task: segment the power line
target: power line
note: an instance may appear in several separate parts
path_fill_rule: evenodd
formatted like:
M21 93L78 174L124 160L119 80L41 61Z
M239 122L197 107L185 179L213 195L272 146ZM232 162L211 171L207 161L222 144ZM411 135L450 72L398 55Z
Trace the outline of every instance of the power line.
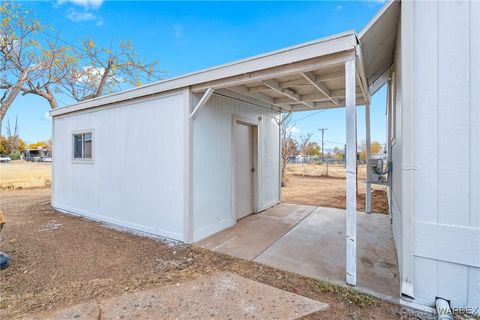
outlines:
M343 145L346 143L344 142L332 141L328 141L328 140L325 142L333 144L338 144Z
M326 109L321 109L323 110L320 110L316 112L306 116L299 119L293 120L291 121L296 122L301 121L308 118L320 113L326 111Z

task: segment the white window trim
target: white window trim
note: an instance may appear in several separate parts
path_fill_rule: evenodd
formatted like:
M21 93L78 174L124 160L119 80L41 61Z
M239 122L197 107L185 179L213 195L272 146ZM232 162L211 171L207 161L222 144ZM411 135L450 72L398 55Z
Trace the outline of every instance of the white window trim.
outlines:
M89 129L75 130L71 132L71 155L72 163L79 164L94 164L95 150L95 132L93 128ZM89 132L92 136L92 153L91 158L75 158L74 155L75 148L74 143L74 136L77 135L81 134L85 134ZM82 143L82 147L83 149L83 141ZM82 154L83 154L83 150L82 149Z

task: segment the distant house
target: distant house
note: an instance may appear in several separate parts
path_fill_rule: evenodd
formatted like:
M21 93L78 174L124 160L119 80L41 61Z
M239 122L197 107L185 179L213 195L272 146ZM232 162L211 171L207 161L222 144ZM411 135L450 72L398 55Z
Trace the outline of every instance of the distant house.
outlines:
M51 161L52 152L50 147L37 147L33 149L28 149L23 151L23 159L27 160L28 161L40 162L45 161Z
M235 224L240 218L276 205L280 200L279 156L280 140L278 121L281 112L346 107L346 170L347 180L346 283L356 285L356 204L357 105L366 105L367 146L370 138L369 99L381 86L388 86L388 160L392 162L389 195L394 235L398 259L401 302L420 306L434 306L436 296L449 300L453 307L480 306L480 61L480 2L405 1L388 3L360 34L351 31L201 71L90 100L52 111L54 150L52 205L57 209L139 231L191 243L197 241ZM366 208L370 211L371 189L367 181ZM458 163L458 154L464 154L462 165Z

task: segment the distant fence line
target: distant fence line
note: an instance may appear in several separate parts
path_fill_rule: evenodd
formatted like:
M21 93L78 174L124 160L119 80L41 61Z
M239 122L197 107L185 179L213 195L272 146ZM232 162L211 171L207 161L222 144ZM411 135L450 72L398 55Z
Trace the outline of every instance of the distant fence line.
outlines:
M298 156L296 157L291 157L288 161L289 164L320 164L318 165L324 164L341 165L345 166L345 159L343 158L331 157L327 157L323 158L320 156ZM357 159L357 164L360 165L366 164L366 160Z
M51 184L51 180L47 178L42 178L36 177L26 180L12 181L4 183L0 183L0 190L19 189L37 188L40 187L49 187Z
M321 164L344 165L345 163L345 159L340 158L328 157L323 158L320 156L296 156L298 157L293 157L289 159L288 163L293 164Z

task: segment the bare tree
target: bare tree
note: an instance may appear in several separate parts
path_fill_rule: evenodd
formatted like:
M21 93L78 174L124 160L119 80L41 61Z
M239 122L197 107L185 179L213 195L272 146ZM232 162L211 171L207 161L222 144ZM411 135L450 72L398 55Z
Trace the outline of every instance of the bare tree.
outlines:
M0 39L0 70L1 74L0 79L0 128L6 113L9 108L20 93L24 94L32 92L43 96L50 100L50 86L58 81L49 70L53 70L52 66L59 60L59 56L64 52L65 48L58 46L56 42L48 41L43 45L34 39L43 28L39 22L33 19L28 11L24 10L17 4L6 1L0 7L0 12L3 18L1 22Z
M25 142L21 139L19 135L19 131L18 118L16 118L14 124L13 131L9 121L7 122L6 133L5 137L1 136L0 143L1 144L0 148L0 152L8 155L17 152L22 152L25 148Z
M108 48L100 47L91 39L82 42L79 46L73 45L61 39L59 35L50 35L55 32L50 28L46 28L38 21L32 18L32 13L24 9L17 3L6 1L0 5L0 12L3 18L1 22L0 41L1 64L0 91L0 123L2 122L7 111L19 94L32 94L40 96L48 101L52 109L58 108L58 95L66 95L78 102L98 97L104 94L120 90L126 86L131 85L137 86L142 84L142 80L149 81L160 79L163 74L158 68L158 62L154 61L149 63L141 61L137 56L131 42L121 42L117 48L113 49L113 44Z
M292 137L292 130L295 124L292 121L292 112L286 114L282 114L282 117L280 123L282 145L281 146L281 184L283 188L286 184L286 167L288 162L292 157L296 157L306 146L310 139L312 134L308 134L305 136L300 137L300 140L296 140L296 139Z
M99 47L94 40L91 39L83 41L81 47L73 47L73 54L75 59L64 65L60 71L62 75L58 88L59 91L69 96L78 102L98 97L104 94L121 90L123 85L140 86L145 80L147 82L161 78L163 72L157 70L158 62L154 61L149 63L142 61L138 58L131 42L120 42L118 48L114 49ZM113 47L112 43L109 47Z

